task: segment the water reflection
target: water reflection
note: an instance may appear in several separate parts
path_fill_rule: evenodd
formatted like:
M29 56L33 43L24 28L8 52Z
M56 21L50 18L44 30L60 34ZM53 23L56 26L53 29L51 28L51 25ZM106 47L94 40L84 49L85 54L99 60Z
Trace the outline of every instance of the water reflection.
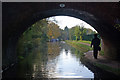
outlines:
M82 64L81 63L79 57L75 57L77 56L75 55L79 53L74 54L76 53L72 53L75 52L70 50L75 50L70 48L73 48L64 43L59 44L58 42L54 42L52 43L48 43L48 53L46 57L48 58L47 63L45 65L41 65L41 69L40 73L41 72L44 77L51 78L94 78L94 74L86 67ZM39 78L42 76L38 76L38 73L34 74L36 73L33 73L34 76L32 77ZM36 63L36 65L40 65L39 63ZM39 70L37 70L38 71L39 73ZM43 56L42 58L44 58ZM78 50L77 51L78 53Z
M79 57L82 56L79 50L75 49L63 42L50 42L44 45L48 45L46 46L41 45L33 50L32 52L28 53L28 56L16 66L12 74L11 75L13 76L10 76L10 74L7 75L7 77L14 77L21 78L25 78L29 79L30 78L34 79L39 78L94 78L94 73L92 72L86 67L82 64L80 60L83 57Z

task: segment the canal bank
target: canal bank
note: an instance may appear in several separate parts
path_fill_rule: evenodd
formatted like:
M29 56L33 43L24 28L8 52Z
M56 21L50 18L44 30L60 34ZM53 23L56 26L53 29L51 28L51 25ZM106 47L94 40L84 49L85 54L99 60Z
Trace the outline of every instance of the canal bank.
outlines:
M110 60L107 59L102 56L100 56L99 54L98 59L94 59L93 56L93 51L89 51L83 54L85 54L85 57L89 63L93 64L93 65L105 70L109 72L111 72L119 76L120 76L120 63L118 61Z
M75 41L66 41L67 43L75 48L80 49L78 50L83 50L84 55L84 59L83 57L82 62L87 66L92 67L93 66L100 69L101 70L100 73L102 71L104 73L106 71L117 77L117 75L119 79L120 79L119 75L120 77L120 62L112 60L109 60L107 59L101 55L99 53L98 58L99 59L94 59L93 54L93 52L91 48L90 49L90 44L88 43L81 42L77 41L79 42ZM93 71L97 71L95 69L91 68Z

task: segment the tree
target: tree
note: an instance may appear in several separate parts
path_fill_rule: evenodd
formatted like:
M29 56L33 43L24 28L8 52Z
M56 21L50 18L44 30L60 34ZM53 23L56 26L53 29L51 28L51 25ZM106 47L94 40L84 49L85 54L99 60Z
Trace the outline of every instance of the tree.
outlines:
M83 25L81 28L80 26L80 40L84 39L83 38L83 35L86 34L86 30Z
M79 40L80 32L80 26L75 26L75 32L76 40L78 41Z
M67 26L64 28L64 34L65 32L64 36L65 34L65 40L69 40L69 30Z
M76 29L75 27L75 32L76 40L80 40L78 39L82 40L83 39L83 35L86 34L86 28L84 28L84 25L79 26L78 24L76 27L75 25Z
M54 23L49 21L49 23L47 27L48 27L47 34L47 35L49 38L50 39L57 39L61 34L60 35L60 30L58 25Z
M75 27L73 27L69 29L69 39L71 40L75 40Z
M35 47L37 47L42 44L46 42L48 38L46 34L47 30L46 31L48 22L46 19L42 19L44 20L41 20L37 22L27 29L21 36L18 42L17 48L18 56L20 56L24 57L25 56L25 52L26 54L29 50L30 51Z

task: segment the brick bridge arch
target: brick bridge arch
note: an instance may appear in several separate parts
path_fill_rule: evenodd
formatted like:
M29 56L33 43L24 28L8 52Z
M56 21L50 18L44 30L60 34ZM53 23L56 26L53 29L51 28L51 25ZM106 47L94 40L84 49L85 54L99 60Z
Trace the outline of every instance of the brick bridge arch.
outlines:
M120 9L120 4L116 2L117 3L81 3L77 2L71 3L70 2L64 3L58 3L60 2L52 3L45 3L41 2L43 3L3 3L2 6L2 29L2 48L3 46L2 52L3 64L3 68L17 61L16 52L16 45L18 40L20 36L26 29L39 20L41 20L41 19L53 16L60 16L58 15L70 16L78 18L85 21L86 22L95 28L101 36L101 37L103 41L103 45L104 45L103 49L105 53L105 57L109 58L110 59L115 59L120 60L120 37L120 28L119 26L115 26L116 24L119 25L120 23L120 17L119 13ZM60 7L59 5L61 4L65 4L65 7Z

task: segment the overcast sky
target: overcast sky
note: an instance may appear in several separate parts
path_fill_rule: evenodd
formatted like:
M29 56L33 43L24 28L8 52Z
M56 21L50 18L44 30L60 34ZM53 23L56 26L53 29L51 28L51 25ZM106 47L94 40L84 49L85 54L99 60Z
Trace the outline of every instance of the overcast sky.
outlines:
M83 24L85 28L89 28L95 31L95 29L91 26L85 22L77 18L66 16L54 16L55 20L59 23L56 23L61 27L59 28L63 29L67 26L69 28L70 28L74 26ZM50 17L49 20L53 20L53 17Z

